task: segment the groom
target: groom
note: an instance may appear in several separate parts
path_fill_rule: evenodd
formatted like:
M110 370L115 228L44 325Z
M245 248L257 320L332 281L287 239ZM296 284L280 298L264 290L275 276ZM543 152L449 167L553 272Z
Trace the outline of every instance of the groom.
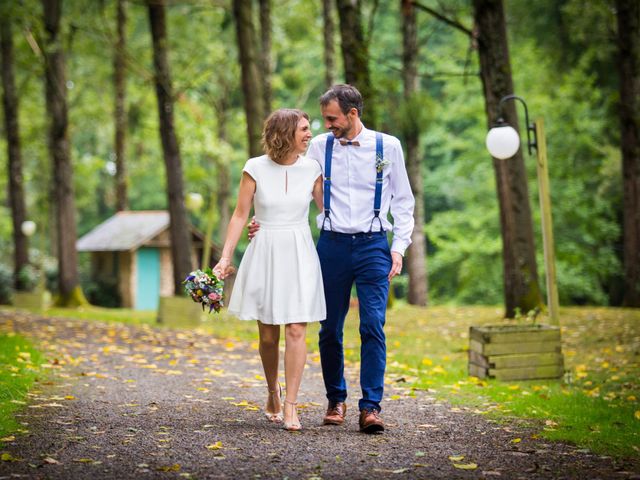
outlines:
M380 416L386 361L386 351L384 327L390 280L401 272L404 252L411 242L414 202L404 162L402 147L398 138L367 129L361 121L363 102L360 92L353 85L333 85L319 100L325 128L331 132L312 139L307 155L319 162L324 174L324 211L316 219L321 232L317 247L322 270L328 316L321 324L319 342L322 370L329 406L322 422L326 425L341 425L345 419L347 390L344 374L343 331L353 285L355 281L359 305L361 348L361 363L360 380L362 395L358 405L360 411L359 422L360 432L371 433L384 431L384 423ZM386 234L390 229L394 233L390 249ZM389 211L393 217L393 227L387 218Z
M350 294L355 281L359 304L361 347L361 365L360 380L362 395L358 405L360 411L359 422L360 432L371 433L384 431L384 423L380 416L386 358L384 327L390 280L401 272L404 252L411 242L414 202L405 166L401 144L397 138L367 129L361 121L363 102L360 92L353 85L333 85L319 100L325 127L331 132L312 139L307 155L319 162L324 174L324 211L317 218L321 233L317 248L322 270L328 317L321 324L319 343L322 369L329 407L322 422L326 425L342 425L345 420L347 391L344 373L343 333L345 318L349 309ZM249 226L249 236L253 237L259 226L253 222ZM394 233L390 249L387 239L389 229ZM387 218L389 211L394 219L393 227Z

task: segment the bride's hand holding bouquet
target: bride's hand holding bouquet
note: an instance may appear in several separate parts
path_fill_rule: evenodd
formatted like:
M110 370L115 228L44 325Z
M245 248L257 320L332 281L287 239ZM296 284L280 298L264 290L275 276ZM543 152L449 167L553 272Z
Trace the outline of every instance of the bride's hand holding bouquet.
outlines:
M230 259L227 257L221 257L217 264L213 267L213 271L220 279L224 279L236 272L235 269L232 265Z

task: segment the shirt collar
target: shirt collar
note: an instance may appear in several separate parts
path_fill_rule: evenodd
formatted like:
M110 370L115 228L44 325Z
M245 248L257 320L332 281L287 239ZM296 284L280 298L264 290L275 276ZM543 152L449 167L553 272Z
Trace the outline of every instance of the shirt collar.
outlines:
M361 143L370 136L370 134L371 130L367 129L365 125L363 123L361 131L350 141L357 141Z

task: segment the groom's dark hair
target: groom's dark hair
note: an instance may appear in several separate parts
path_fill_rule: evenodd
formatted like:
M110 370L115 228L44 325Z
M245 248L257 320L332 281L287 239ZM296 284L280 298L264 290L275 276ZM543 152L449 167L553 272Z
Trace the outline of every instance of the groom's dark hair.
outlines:
M341 110L346 115L352 108L356 108L359 117L361 117L363 108L363 99L361 94L354 86L347 84L336 84L329 88L320 98L320 105L325 108L332 100L337 100Z

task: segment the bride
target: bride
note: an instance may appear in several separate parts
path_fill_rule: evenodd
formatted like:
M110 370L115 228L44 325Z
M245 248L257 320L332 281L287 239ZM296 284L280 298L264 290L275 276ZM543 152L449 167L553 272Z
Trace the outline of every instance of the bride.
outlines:
M303 156L312 136L307 113L296 109L280 109L272 113L265 122L262 137L262 144L266 154L248 160L244 166L235 210L229 223L221 258L214 270L222 279L229 275L234 251L253 205L255 216L261 227L246 250L240 264L229 304L228 311L240 319L257 321L259 336L259 350L268 389L265 414L270 422L283 422L285 430L296 431L302 428L297 413L297 397L306 360L306 323L326 319L326 309L320 265L309 227L308 216L311 199L322 211L322 173L318 162ZM278 380L280 325L284 325L285 346L284 365L286 396L282 405L282 391Z

